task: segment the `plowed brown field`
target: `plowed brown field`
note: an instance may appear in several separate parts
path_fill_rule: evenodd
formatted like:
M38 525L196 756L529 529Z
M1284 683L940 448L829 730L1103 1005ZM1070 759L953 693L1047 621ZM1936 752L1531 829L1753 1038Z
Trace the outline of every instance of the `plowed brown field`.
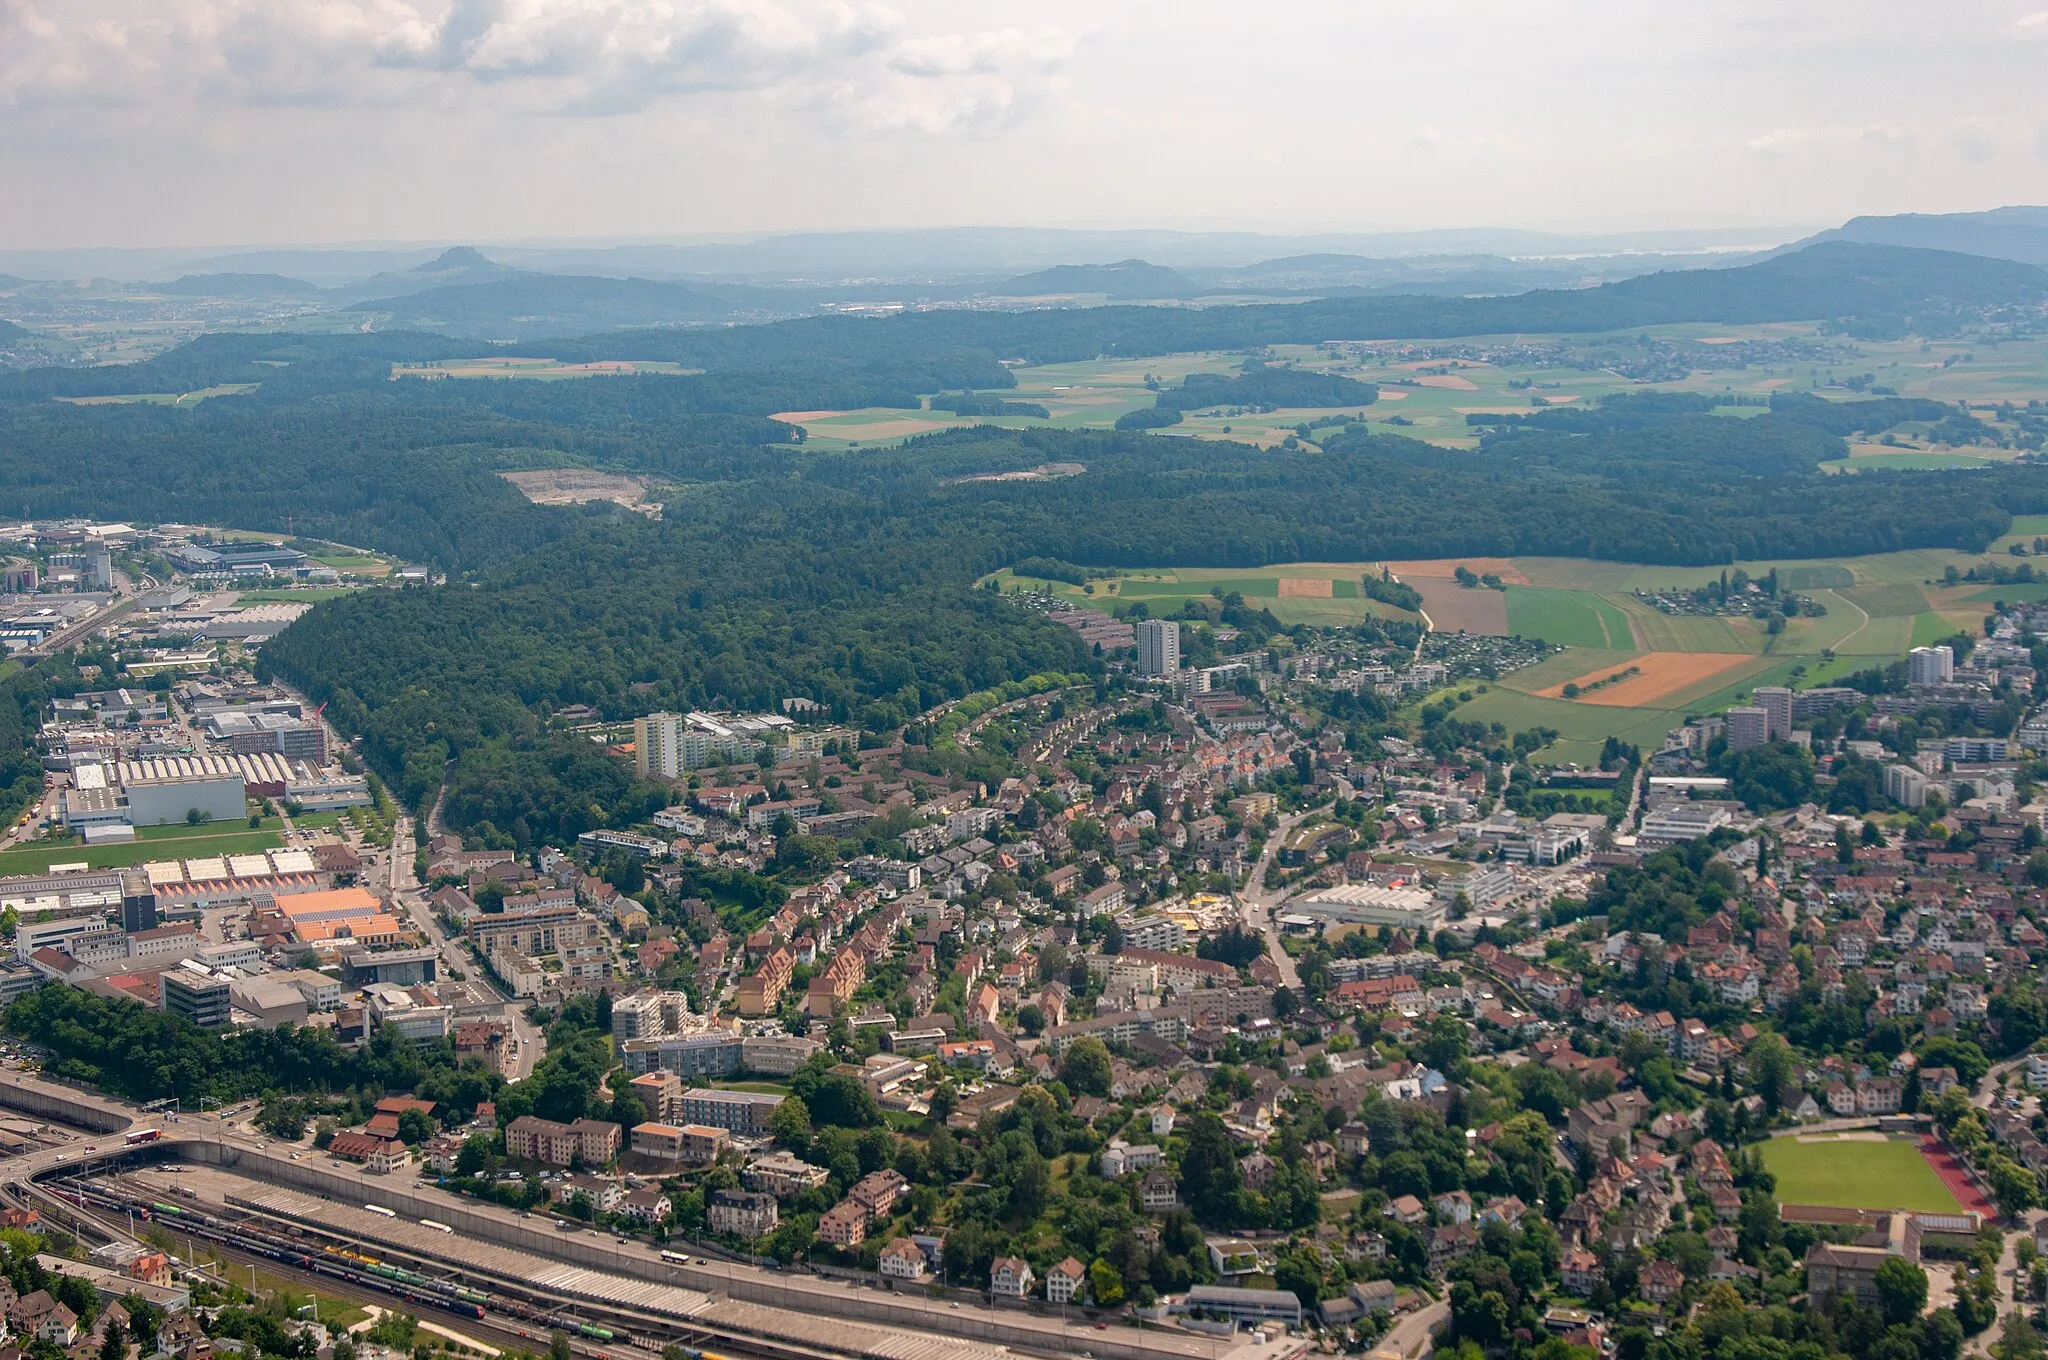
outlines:
M1575 702L1603 706L1659 708L1659 701L1721 673L1756 660L1748 653L1651 652L1618 664L1611 664L1570 681L1584 688L1633 665L1640 672L1613 685L1581 695ZM1564 682L1535 692L1541 697L1561 698Z

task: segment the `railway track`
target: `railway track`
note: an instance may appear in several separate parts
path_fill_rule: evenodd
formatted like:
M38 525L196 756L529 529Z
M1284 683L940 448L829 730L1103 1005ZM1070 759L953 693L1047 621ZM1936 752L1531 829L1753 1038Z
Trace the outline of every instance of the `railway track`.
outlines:
M594 1300L553 1296L530 1283L491 1279L488 1289L445 1262L389 1245L376 1246L377 1256L365 1255L356 1244L310 1225L270 1222L240 1207L170 1204L116 1177L94 1182L28 1186L27 1190L68 1214L91 1222L105 1236L127 1236L118 1222L110 1228L101 1215L135 1213L222 1255L331 1293L345 1287L352 1297L389 1307L394 1297L415 1310L441 1309L455 1316L466 1333L492 1332L510 1348L545 1350L555 1329L570 1333L572 1352L589 1360L646 1360L673 1344L693 1360L846 1360L843 1356L774 1339L753 1337L682 1316L648 1314Z

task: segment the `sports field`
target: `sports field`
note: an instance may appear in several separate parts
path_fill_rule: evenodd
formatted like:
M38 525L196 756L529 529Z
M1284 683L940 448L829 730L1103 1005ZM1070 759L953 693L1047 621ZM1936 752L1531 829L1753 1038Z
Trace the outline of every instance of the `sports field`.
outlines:
M1776 1176L1775 1198L1781 1203L1839 1207L1957 1213L1962 1207L1921 1153L1915 1141L1890 1139L1781 1137L1758 1144L1764 1165Z

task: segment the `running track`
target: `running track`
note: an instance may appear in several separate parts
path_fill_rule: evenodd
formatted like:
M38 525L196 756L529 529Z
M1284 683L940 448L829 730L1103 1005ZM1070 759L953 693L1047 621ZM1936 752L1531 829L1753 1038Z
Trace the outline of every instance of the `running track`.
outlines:
M1924 1158L1965 1210L1983 1215L1988 1221L1998 1216L1996 1208L1975 1185L1959 1162L1943 1145L1937 1137L1929 1135L1921 1139L1921 1150Z

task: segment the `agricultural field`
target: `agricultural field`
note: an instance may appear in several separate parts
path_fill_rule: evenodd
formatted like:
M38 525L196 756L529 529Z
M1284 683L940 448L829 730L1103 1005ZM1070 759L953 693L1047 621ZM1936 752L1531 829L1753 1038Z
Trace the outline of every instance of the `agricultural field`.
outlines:
M210 398L235 395L254 390L257 384L224 384L186 393L149 393L53 398L58 401L78 406L138 404L180 407L193 407Z
M1614 604L1594 593L1511 585L1505 589L1508 633L1562 645L1606 649L1625 649L1635 647L1637 640L1628 615Z
M668 361L611 360L574 364L553 359L495 356L470 359L434 361L414 364L393 363L391 375L393 379L408 378L427 380L458 378L514 378L550 380L643 373L691 374L699 371Z
M1773 392L1806 391L1846 400L1875 387L1979 407L2048 398L2048 340L2005 341L1994 346L1958 341L1850 342L1820 335L1813 324L1790 323L1749 326L1680 325L1651 327L1534 346L1514 336L1472 337L1433 343L1358 342L1324 346L1275 346L1265 359L1375 383L1380 400L1367 408L1293 409L1251 414L1193 413L1165 434L1278 446L1304 423L1335 415L1363 416L1369 427L1449 447L1476 448L1479 438L1467 415L1527 412L1545 406L1591 405L1612 394L1650 390L1716 395L1729 401L1716 412L1734 419L1760 414ZM786 412L776 418L804 426L808 437L828 449L889 444L914 435L976 424L1107 428L1121 415L1153 404L1147 378L1170 387L1192 372L1231 373L1247 355L1219 352L1016 367L1019 387L987 394L1046 407L1049 417L961 417L940 411L885 409ZM1890 468L1975 468L2016 456L2009 450L1949 447L1908 425L1889 443L1854 443L1849 460L1827 466L1838 474ZM1741 367L1700 366L1671 381L1640 381L1617 373L1606 358L1656 341L1678 345L1697 358L1734 344L1773 345L1822 357L1751 360ZM503 360L527 376L572 376L535 360Z
M1416 619L1415 615L1363 596L1359 580L1367 573L1377 575L1380 567L1371 563L1303 563L1260 568L1187 568L1124 572L1083 586L1018 577L1006 569L993 576L1005 590L1048 590L1081 605L1112 612L1117 606L1143 602L1156 617L1178 612L1190 598L1210 598L1213 591L1235 592L1272 612L1284 625L1351 626L1369 617Z
M1576 559L1528 558L1393 563L1395 574L1423 591L1433 621L1448 595L1462 625L1481 632L1503 592L1459 587L1452 576L1459 566L1509 582L1503 629L1564 644L1567 651L1503 681L1458 710L1461 717L1518 727L1547 726L1563 735L1536 760L1585 763L1608 733L1638 744L1660 744L1663 733L1693 716L1747 702L1757 686L1826 684L1961 631L1978 632L1989 604L1996 599L2048 598L2048 585L1944 584L1946 571L2013 560L2007 555L1926 550L1814 561L1735 563L1724 570L1761 578L1777 568L1782 586L1810 597L1827 610L1825 616L1788 619L1776 636L1750 617L1666 614L1632 592L1689 590L1721 578L1724 568L1674 568ZM2020 522L2010 540L2029 544L2037 529L2048 530L2048 516ZM1639 673L1591 689L1633 666ZM1562 697L1566 682L1582 691L1573 700Z
M1798 1136L1769 1139L1757 1146L1765 1166L1777 1179L1776 1197L1781 1203L1958 1214L1962 1208L1912 1140L1875 1138Z

